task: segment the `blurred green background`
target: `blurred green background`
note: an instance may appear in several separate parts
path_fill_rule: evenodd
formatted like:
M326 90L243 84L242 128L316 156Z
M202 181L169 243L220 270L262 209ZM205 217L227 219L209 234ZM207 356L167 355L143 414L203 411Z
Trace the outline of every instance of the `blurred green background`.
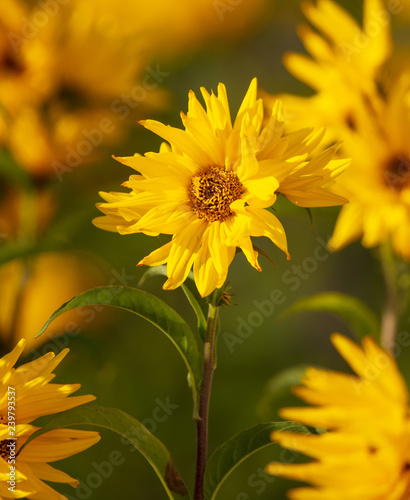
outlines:
M324 313L305 313L282 321L280 314L299 298L326 291L340 291L363 299L379 316L384 294L376 253L363 249L358 242L336 254L329 254L324 246L333 229L338 209L313 209L313 227L306 211L281 200L276 212L287 233L292 261L288 261L278 249L262 239L256 242L274 261L276 267L261 257L263 271L260 275L248 265L243 255L238 255L230 268L229 277L234 305L222 310L217 369L215 373L210 412L210 451L239 431L265 421L276 420L278 408L297 402L286 389L275 401L263 400L269 380L283 370L295 365L310 364L344 370L348 368L331 346L329 336L334 331L351 334L345 324ZM86 264L98 268L100 283L136 286L145 269L135 267L138 261L159 245L158 239L140 235L123 236L98 230L90 222L99 213L94 204L99 201L98 191L115 191L130 174L130 169L110 158L111 154L123 156L157 150L161 140L136 123L138 119L150 117L171 125L180 126L179 111L187 109L187 96L190 88L198 94L200 86L215 90L219 81L226 83L233 116L252 78L256 75L260 88L270 93L291 92L308 95L311 91L286 72L281 60L284 53L292 50L304 52L295 30L303 20L297 0L284 3L270 1L261 19L238 41L208 43L193 55L183 55L169 63L161 62L161 69L169 74L159 86L171 96L166 112L143 114L137 109L131 111L128 139L114 145L103 145L103 156L91 165L65 174L62 182L48 181L47 185L59 202L59 206L42 238L67 251L75 251ZM175 464L189 488L193 488L195 445L195 428L192 419L191 395L186 382L185 367L170 342L150 324L128 313L105 309L80 311L69 319L77 323L82 333L53 339L48 338L25 357L25 362L49 349L58 350L67 346L72 350L57 372L56 383L82 383L81 394L93 393L100 405L120 408L142 421L170 450ZM166 495L153 471L140 454L116 435L104 431L102 441L85 452L64 461L60 467L82 482L76 491L68 486L59 488L68 498L103 500L117 498L148 500L166 499ZM291 482L267 476L262 469L268 462L279 458L279 447L272 445L243 462L225 483L218 496L222 500L282 500ZM195 329L195 318L181 290L166 292L162 290L163 278L155 277L145 283L144 288L173 306ZM272 313L261 313L274 290L281 290L282 301ZM409 349L404 346L397 360L406 377L410 380ZM397 24L394 34L399 47L409 42L408 27ZM360 20L361 1L339 1L351 12ZM402 332L410 329L408 314L400 326ZM57 287L61 278L57 267L53 279ZM169 414L158 413L157 408L165 405ZM154 420L156 414L167 415L161 422ZM44 293L42 301L47 305L48 295ZM239 337L246 328L247 339ZM322 261L314 259L319 251Z

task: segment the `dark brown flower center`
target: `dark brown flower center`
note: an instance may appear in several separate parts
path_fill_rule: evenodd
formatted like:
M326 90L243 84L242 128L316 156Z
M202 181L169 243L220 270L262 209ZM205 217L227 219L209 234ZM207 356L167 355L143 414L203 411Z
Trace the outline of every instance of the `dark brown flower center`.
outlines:
M12 448L15 453L15 446L16 441L11 439L8 439L0 441L0 457L1 457L6 460L10 457ZM16 453L11 454L13 455Z
M0 54L0 68L6 73L20 74L24 72L24 67L22 63L19 59L17 55L12 52L12 50L7 50L2 54Z
M188 194L192 208L195 213L200 219L204 218L209 222L220 221L224 221L233 214L230 208L230 204L240 198L243 191L243 187L236 174L225 170L225 168L213 165L205 168L196 175L192 177L188 190Z
M390 159L386 162L383 174L385 184L391 189L398 192L402 191L405 187L410 187L410 157L406 157L405 155L399 155Z

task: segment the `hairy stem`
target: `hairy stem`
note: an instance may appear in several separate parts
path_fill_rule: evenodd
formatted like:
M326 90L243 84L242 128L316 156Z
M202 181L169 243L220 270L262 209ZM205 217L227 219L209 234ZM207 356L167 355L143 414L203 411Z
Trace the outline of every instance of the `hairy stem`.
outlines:
M204 347L203 374L200 395L198 416L196 420L197 436L197 457L196 468L195 491L194 500L203 500L203 479L207 458L208 436L208 424L209 404L212 382L214 367L214 348L215 334L218 316L218 308L210 303L208 313L206 337Z

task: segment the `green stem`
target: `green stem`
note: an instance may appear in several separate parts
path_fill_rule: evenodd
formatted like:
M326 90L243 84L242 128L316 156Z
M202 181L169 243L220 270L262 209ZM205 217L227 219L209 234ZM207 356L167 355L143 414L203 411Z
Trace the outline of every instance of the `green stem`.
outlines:
M198 416L196 420L197 436L197 457L196 468L195 491L194 500L203 500L203 478L207 459L208 437L208 426L209 404L214 368L214 350L215 337L218 315L218 308L211 304L209 304L206 335L204 346L203 375L200 394Z
M381 323L381 342L384 347L390 350L394 348L396 337L398 320L401 308L398 291L398 276L396 264L390 244L386 244L380 247L380 258L386 289L386 298L382 314Z

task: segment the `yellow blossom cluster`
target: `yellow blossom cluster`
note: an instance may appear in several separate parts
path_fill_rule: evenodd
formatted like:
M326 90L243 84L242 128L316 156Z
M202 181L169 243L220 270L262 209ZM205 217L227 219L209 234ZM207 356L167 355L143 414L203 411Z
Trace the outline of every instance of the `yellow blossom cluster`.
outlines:
M342 208L330 245L336 251L360 237L365 247L372 247L390 241L396 253L406 260L410 260L410 149L408 137L410 126L410 69L407 63L395 64L392 58L391 19L403 11L402 2L384 2L380 0L364 0L363 26L333 0L320 0L303 4L304 13L315 29L302 25L299 33L309 55L287 54L285 64L292 74L314 89L315 93L312 97L300 97L286 94L281 96L289 122L290 130L307 124L327 127L327 143L341 143L340 154L352 158L352 167L338 179L338 192L348 198L350 203Z

